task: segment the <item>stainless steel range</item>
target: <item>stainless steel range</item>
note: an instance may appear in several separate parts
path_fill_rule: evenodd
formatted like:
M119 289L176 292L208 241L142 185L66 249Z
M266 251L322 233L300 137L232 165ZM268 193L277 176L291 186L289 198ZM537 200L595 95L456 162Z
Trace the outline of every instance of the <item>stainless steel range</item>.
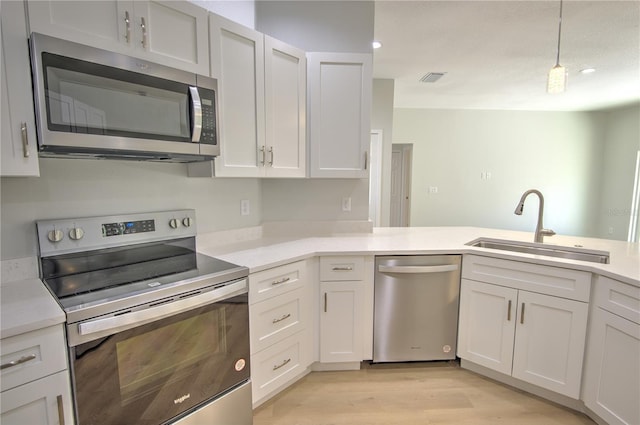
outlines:
M248 269L197 253L195 244L196 226L194 210L161 212L45 221L37 221L42 279L65 311L76 420L78 425L155 425L173 423L184 425L199 424L252 425L252 411L249 362Z

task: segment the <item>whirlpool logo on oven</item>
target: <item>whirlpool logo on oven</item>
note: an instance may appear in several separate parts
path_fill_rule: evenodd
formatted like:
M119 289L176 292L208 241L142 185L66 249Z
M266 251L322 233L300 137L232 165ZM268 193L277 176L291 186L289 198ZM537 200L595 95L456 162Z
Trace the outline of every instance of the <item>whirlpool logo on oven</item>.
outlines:
M174 404L180 404L184 402L186 400L191 397L190 393L188 393L174 400Z

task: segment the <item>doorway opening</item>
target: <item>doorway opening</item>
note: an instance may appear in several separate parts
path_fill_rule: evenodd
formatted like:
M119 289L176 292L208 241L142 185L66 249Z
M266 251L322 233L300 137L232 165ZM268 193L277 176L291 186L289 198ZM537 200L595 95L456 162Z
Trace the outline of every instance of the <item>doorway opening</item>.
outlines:
M392 144L391 173L390 202L391 203L390 214L390 227L406 227L410 226L410 213L411 201L410 197L411 191L412 158L413 144Z

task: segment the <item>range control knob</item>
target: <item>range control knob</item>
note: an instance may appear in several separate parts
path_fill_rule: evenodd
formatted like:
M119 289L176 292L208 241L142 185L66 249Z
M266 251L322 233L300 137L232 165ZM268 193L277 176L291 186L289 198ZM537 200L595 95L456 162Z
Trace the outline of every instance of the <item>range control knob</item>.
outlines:
M190 217L186 217L182 220L182 224L186 227L190 227L192 225L193 221L194 220Z
M55 229L48 232L48 240L54 243L60 242L64 237L64 235L63 231L56 229Z
M180 221L177 219L174 218L169 221L169 226L174 229L178 228L180 225Z
M79 240L83 238L84 234L84 230L81 228L76 227L69 230L69 235L70 239L75 240Z

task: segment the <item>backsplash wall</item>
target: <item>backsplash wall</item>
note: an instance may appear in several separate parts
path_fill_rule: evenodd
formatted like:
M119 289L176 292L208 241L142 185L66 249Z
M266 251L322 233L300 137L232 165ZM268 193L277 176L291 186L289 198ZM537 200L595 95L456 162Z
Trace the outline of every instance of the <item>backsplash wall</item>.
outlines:
M37 252L37 242L34 222L39 219L66 218L191 208L196 209L198 229L200 233L260 225L262 221L261 192L261 183L259 179L232 179L188 178L185 164L63 159L40 159L40 177L18 178L2 177L1 182L1 245L0 258L3 260L35 256ZM250 200L250 213L247 217L240 214L240 200Z

